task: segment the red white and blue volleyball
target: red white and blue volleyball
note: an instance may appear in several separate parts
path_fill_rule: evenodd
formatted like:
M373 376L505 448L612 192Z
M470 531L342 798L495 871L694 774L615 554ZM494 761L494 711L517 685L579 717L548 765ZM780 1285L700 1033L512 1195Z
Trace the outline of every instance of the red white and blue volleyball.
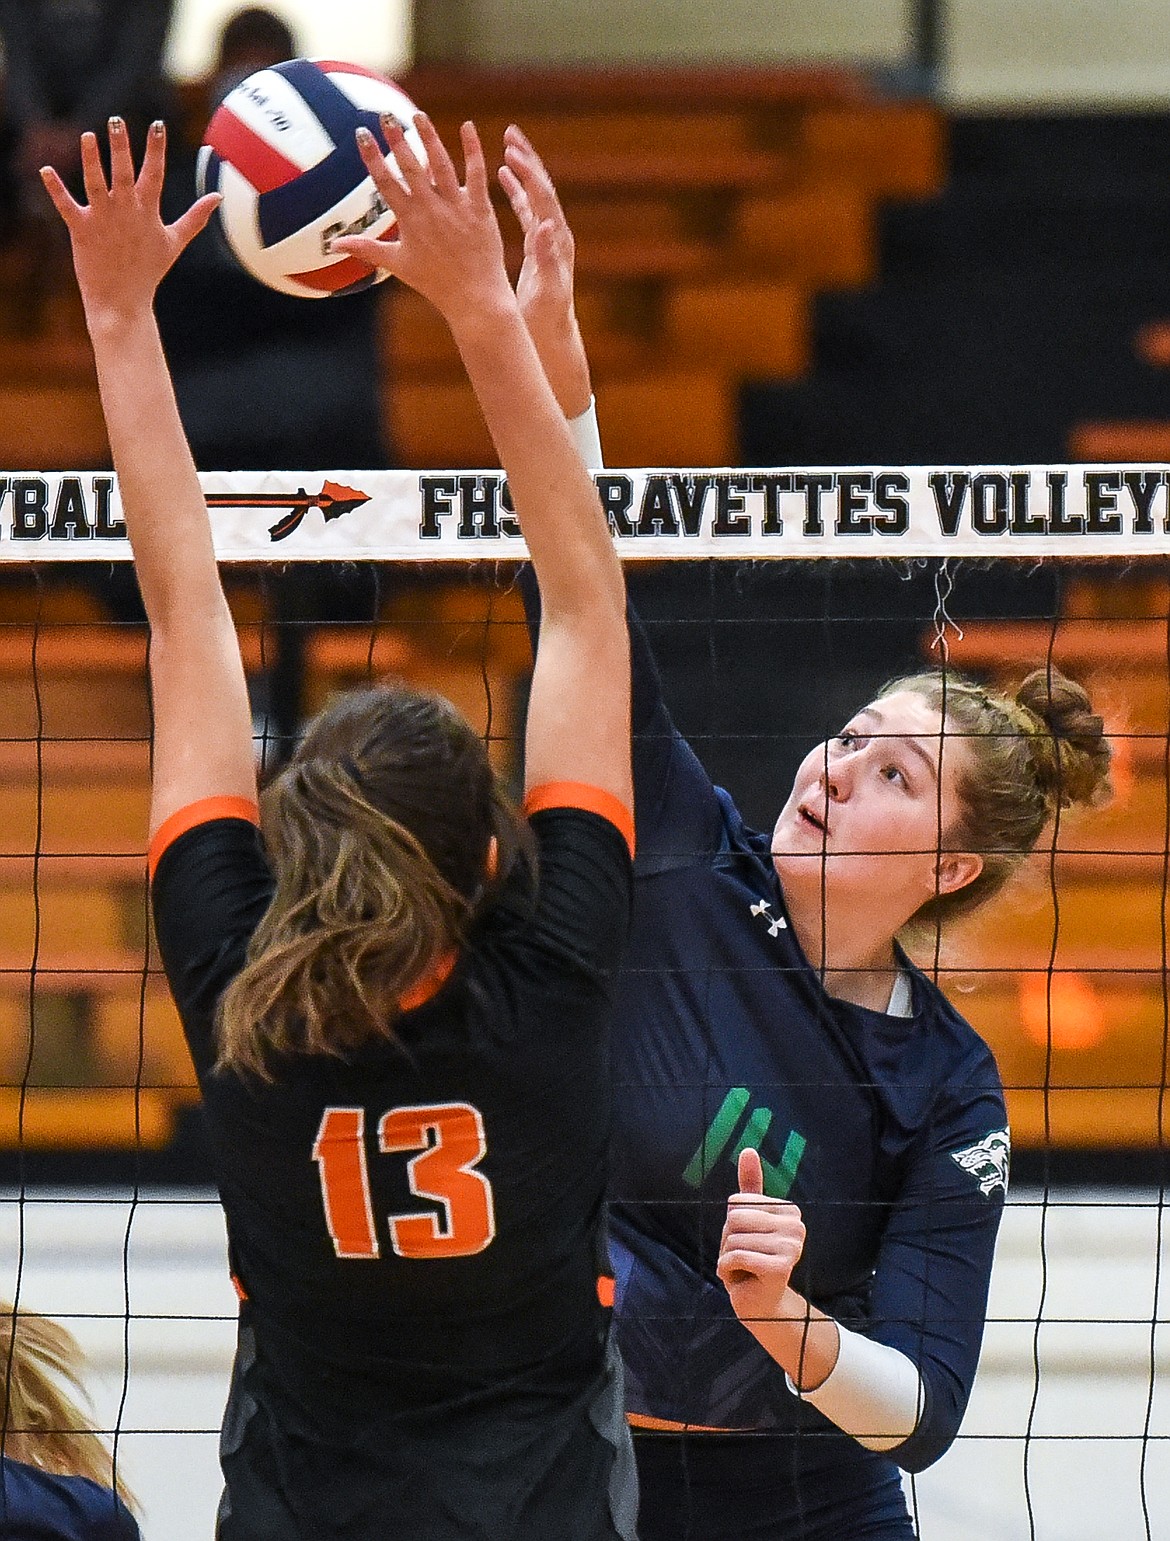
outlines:
M287 294L315 299L355 292L383 279L386 272L327 248L340 235L359 234L387 238L396 223L360 158L354 131L363 125L374 134L392 170L397 171L379 120L386 113L401 125L416 156L425 162L425 153L413 124L416 107L398 85L369 69L340 61L296 59L255 72L233 88L211 118L199 154L197 181L200 193L217 191L223 196L218 215L229 246L244 268L264 284Z

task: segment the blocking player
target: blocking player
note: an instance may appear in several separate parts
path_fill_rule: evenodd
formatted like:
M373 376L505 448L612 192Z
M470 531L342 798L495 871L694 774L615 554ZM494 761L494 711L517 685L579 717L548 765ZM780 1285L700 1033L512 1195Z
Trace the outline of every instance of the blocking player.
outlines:
M913 1541L899 1471L922 1471L954 1441L971 1390L982 1335L994 1244L1007 1185L1009 1140L1001 1083L989 1049L898 943L907 927L936 927L993 899L1059 807L1100 801L1107 789L1110 750L1084 691L1052 669L1034 672L1013 697L932 672L896 681L804 761L772 832L747 829L728 793L715 787L671 721L645 635L631 612L635 791L639 839L632 934L615 1006L614 1057L617 1109L610 1218L619 1329L640 1479L642 1541ZM572 310L572 243L551 184L527 145L513 135L508 164L527 167L525 186L505 183L522 226L557 229L562 262L545 264L546 311L563 316L544 335L568 339L551 371L567 412L589 402L588 365L566 317ZM600 446L585 417L580 440L591 465L600 465Z
M239 1343L220 1449L226 1486L217 1527L221 1541L507 1537L514 1541L630 1541L635 1531L632 1470L600 1248L610 1101L604 1020L627 927L632 846L628 647L622 577L596 496L545 378L508 283L477 134L463 127L464 183L425 117L428 176L393 123L385 126L406 185L391 177L368 136L361 153L399 224L395 241L338 243L377 260L436 304L449 322L509 479L547 607L525 729L525 816L505 804L478 736L443 698L396 688L347 694L312 723L292 761L257 803L250 715L238 645L216 571L207 513L180 425L150 305L156 286L217 201L204 197L169 228L158 217L165 135L156 125L136 180L123 124L110 123L111 183L105 183L93 135L81 141L88 206L75 204L51 170L43 178L69 230L151 639L154 746L151 828L154 909L160 948L199 1075L241 1303Z
M20 1541L139 1541L140 1531L130 1509L131 1498L121 1479L116 1479L111 1456L84 1408L85 1395L81 1379L82 1354L74 1337L59 1323L0 1301L0 1535Z

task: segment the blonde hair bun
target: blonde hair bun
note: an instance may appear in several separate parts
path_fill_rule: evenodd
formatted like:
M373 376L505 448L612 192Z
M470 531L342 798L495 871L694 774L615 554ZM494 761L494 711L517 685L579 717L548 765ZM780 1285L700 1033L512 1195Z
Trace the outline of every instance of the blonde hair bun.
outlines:
M1034 670L1023 681L1014 697L1018 706L1038 720L1038 730L1031 735L1031 749L1037 784L1052 810L1078 805L1096 807L1107 801L1111 793L1110 772L1112 753L1101 716L1094 711L1085 688L1053 667Z

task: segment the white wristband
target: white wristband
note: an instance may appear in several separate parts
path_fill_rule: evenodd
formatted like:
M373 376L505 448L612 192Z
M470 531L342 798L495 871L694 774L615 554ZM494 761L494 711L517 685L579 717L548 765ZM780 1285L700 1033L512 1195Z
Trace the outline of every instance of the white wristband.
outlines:
M910 1359L899 1351L839 1326L840 1346L837 1362L826 1380L814 1390L802 1392L786 1374L788 1388L865 1447L875 1451L890 1451L910 1436L917 1426L925 1399L920 1374Z
M588 407L579 416L567 420L569 428L579 453L586 467L591 470L600 469L605 465L601 445L596 410L595 398L591 396Z

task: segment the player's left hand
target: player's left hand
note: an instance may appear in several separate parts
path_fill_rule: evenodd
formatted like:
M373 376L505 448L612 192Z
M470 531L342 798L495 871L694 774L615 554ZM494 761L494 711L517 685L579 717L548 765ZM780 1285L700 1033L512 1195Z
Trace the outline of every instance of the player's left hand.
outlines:
M517 302L548 377L566 416L575 417L589 406L590 389L588 364L577 321L574 295L575 241L552 180L537 151L519 127L511 124L504 134L504 165L499 169L498 178L524 235L524 256L516 287Z
M574 322L574 288L575 242L549 173L526 135L515 125L509 125L504 134L504 163L497 175L524 235L524 258L516 286L517 298L531 333L563 329Z
M107 186L96 136L88 131L80 137L80 156L87 204L76 203L53 167L41 167L41 179L70 236L76 273L90 328L137 315L150 305L158 284L193 237L203 229L220 200L219 194L205 194L171 225L163 224L159 207L165 169L166 129L161 122L151 125L141 168L136 178L125 121L117 117L109 119L110 179Z
M763 1173L758 1151L746 1149L740 1154L738 1169L740 1191L729 1197L727 1217L722 1234L717 1274L726 1287L735 1313L745 1325L777 1318L795 1266L803 1250L805 1231L798 1206L789 1202L767 1198L763 1192Z

